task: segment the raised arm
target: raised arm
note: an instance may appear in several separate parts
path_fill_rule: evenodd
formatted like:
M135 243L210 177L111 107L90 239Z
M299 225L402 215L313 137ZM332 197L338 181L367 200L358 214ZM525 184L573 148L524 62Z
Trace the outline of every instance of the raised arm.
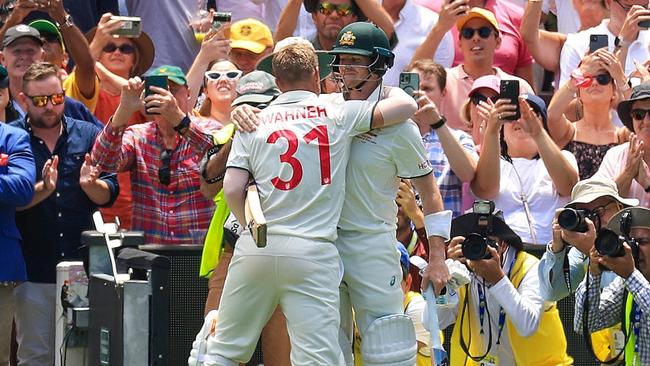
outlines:
M547 121L548 119L548 128L550 136L557 145L561 148L567 144L573 139L574 127L570 121L565 117L565 112L574 98L574 95L577 89L572 79L568 79L555 93L549 104Z
M201 48L187 74L187 82L190 92L189 106L195 106L204 78L204 74L208 68L209 63L216 60L227 60L230 47L230 40L226 38L223 32L224 26L218 32L212 31L206 34L205 38L201 44Z
M462 0L460 1L455 1L450 4L445 4L442 8L439 14L439 19L429 33L426 38L416 50L412 56L411 63L421 59L433 59L436 51L446 33L455 25L457 20L461 18L463 14L469 10L468 1L466 0Z
M303 0L288 0L285 7L283 9L279 18L274 37L275 44L276 43L288 37L292 36L295 30L300 12L300 8L303 4Z
M381 5L381 3L374 0L354 0L359 8L368 19L371 22L375 24L384 31L389 39L393 38L394 30L394 23L392 19L388 13Z
M535 61L545 69L554 72L559 72L559 60L562 47L566 39L566 35L561 33L551 32L539 29L542 13L542 1L528 1L525 9L520 28L521 35Z

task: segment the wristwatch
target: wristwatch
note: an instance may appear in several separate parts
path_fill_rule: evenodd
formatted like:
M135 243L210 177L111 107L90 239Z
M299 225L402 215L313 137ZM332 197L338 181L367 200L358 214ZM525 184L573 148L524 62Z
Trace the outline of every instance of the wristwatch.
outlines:
M180 122L177 126L173 127L174 131L175 131L181 135L185 134L189 128L191 122L190 118L186 115Z
M70 14L66 14L64 24L59 25L59 28L62 29L66 29L71 27L74 26L73 20L71 15Z
M621 47L628 47L631 43L631 42L623 40L623 39L617 36L615 39L614 44L617 49Z
M434 130L436 130L443 126L446 122L446 118L444 116L440 116L440 119L436 122L430 125L430 127Z

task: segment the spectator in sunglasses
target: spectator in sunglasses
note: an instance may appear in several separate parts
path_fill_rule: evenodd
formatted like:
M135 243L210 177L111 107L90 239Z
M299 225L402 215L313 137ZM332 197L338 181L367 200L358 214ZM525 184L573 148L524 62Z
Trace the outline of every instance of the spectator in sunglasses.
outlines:
M618 114L625 126L633 132L629 142L612 148L606 153L602 163L596 175L609 178L615 180L619 191L623 197L629 197L638 199L641 206L648 207L650 206L650 124L650 83L646 82L637 86L633 90L630 98L620 103L617 108Z
M16 222L22 238L22 249L26 260L28 281L15 288L17 337L20 341L18 352L18 363L33 365L53 365L55 356L54 327L57 314L53 311L56 297L56 267L59 262L81 260L81 254L78 249L82 231L94 229L92 215L99 206L110 206L116 198L119 188L115 175L103 173L90 161L90 152L100 128L91 124L64 115L64 105L66 101L57 68L49 63L34 63L25 70L23 77L23 92L19 95L20 101L25 107L28 116L9 123L28 132L36 165L36 181L34 198L25 206L18 209Z
M105 171L130 173L133 201L132 229L145 231L145 242L164 244L193 244L197 239L196 233L204 232L207 228L214 209L214 203L200 193L199 164L201 156L213 145L212 136L221 125L211 120L193 117L189 103L189 92L185 75L178 67L165 65L151 71L147 76L167 77L168 88L151 87L143 99L144 83L138 78L133 78L123 87L120 102L112 119L100 133L93 149L93 159ZM130 116L144 108L150 121L135 125L129 125Z
M204 92L206 97L199 111L200 115L211 118L219 122L223 125L230 124L230 119L231 105L237 94L235 89L242 73L231 61L218 61L211 66L205 74L204 78Z
M523 9L507 1L483 0L457 0L453 1L441 0L419 0L422 4L439 13L441 21L432 30L428 37L417 50L413 59L431 58L435 52L442 36L447 32L451 30L455 44L455 54L453 66L468 64L468 58L474 58L475 55L466 53L463 44L462 27L452 27L456 22L466 14L465 22L475 17L476 11L483 12L494 21L493 24L473 25L470 26L477 29L483 26L493 27L496 32L492 33L498 40L498 46L493 50L486 48L485 54L489 56L491 62L506 73L517 76L532 84L533 80L532 57L528 51L519 30L523 15ZM487 40L491 37L483 37Z
M548 127L550 135L558 146L573 153L578 162L580 178L585 179L594 175L598 169L607 150L624 142L626 137L623 129L617 129L610 115L610 109L615 107L619 99L619 89L628 87L625 75L621 66L613 54L602 49L584 57L580 66L564 84L555 93L550 103L548 117ZM577 122L571 122L570 117L571 112L570 103L574 100L573 93L577 94L578 103L582 112L578 114Z
M373 0L289 0L283 11L283 15L278 24L275 35L275 41L277 42L293 35L296 27L296 21L300 12L300 8L303 3L306 11L310 13L317 32L315 38L309 39L316 50L330 51L334 46L340 30L349 24L360 21L369 21L375 24L384 31L391 41L392 46L396 44L395 27L390 16L380 4Z
M458 33L458 47L463 55L463 62L447 71L446 94L441 103L440 111L446 118L450 127L470 133L471 129L462 119L458 112L467 100L473 82L480 77L486 75L495 75L502 79L519 79L520 93L533 93L532 87L523 79L516 77L496 66L495 52L502 45L502 28L494 13L482 8L469 8L464 1L457 1L444 7L440 14L440 19L423 44L418 49L413 57L413 61L432 57L435 49L445 33L455 26Z

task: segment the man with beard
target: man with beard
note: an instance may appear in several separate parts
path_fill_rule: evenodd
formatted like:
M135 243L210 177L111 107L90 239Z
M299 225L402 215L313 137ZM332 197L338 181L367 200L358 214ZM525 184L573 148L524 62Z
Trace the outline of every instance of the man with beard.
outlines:
M64 93L56 66L49 63L35 63L27 68L22 79L22 90L19 97L26 110L26 117L10 123L28 132L36 163L36 181L34 197L28 205L17 210L16 222L23 239L22 245L29 281L21 284L15 288L16 313L15 318L17 335L19 364L38 365L52 365L54 361L54 335L56 287L56 266L59 262L81 259L78 250L81 232L93 228L92 214L100 206L110 206L118 194L119 189L115 175L99 174L99 170L91 164L89 154L99 129L89 123L64 116Z

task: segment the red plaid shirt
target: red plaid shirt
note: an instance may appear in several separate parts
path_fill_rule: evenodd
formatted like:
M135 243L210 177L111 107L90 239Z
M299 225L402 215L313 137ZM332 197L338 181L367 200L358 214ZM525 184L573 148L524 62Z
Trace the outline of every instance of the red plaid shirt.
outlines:
M200 191L200 181L199 162L203 155L213 144L212 134L220 128L220 124L212 120L193 118L190 128L183 137L176 135L176 147L171 151L169 163L171 180L169 185L162 184L159 179L159 169L163 164L161 155L165 148L162 137L155 122L149 122L118 129L113 128L109 122L98 136L93 149L92 158L104 171L111 172L131 171L133 203L132 229L145 231L145 243L158 244L196 244L191 232L206 231L214 211L214 201L204 198Z

